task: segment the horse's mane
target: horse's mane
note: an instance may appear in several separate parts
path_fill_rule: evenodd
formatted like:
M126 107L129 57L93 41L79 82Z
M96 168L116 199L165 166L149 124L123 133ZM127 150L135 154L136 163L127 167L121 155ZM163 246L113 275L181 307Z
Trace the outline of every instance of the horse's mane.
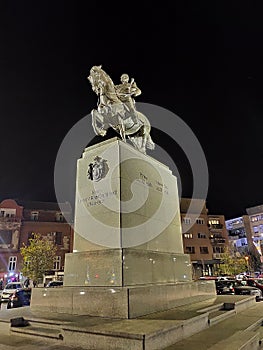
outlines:
M91 73L94 72L95 72L100 75L100 79L104 81L105 83L110 84L112 88L114 88L114 84L112 80L108 74L100 67L102 66L93 66L91 69Z

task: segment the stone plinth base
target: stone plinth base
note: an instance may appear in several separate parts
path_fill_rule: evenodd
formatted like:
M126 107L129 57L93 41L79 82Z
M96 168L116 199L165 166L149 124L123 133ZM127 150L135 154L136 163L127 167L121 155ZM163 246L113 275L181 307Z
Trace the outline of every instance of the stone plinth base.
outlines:
M192 278L192 274L190 258L188 254L168 253L136 249L126 248L124 249L109 249L85 252L70 253L66 255L64 286L69 287L78 286L90 286L113 287L132 286L159 283L191 282Z
M187 298L196 298L196 301L205 297L210 298L216 296L215 286L214 281L197 281L193 282L187 282L171 284L165 284L129 287L69 287L47 288L33 288L31 307L32 311L42 311L80 315L85 315L125 319L134 318L152 313L171 309L188 303Z

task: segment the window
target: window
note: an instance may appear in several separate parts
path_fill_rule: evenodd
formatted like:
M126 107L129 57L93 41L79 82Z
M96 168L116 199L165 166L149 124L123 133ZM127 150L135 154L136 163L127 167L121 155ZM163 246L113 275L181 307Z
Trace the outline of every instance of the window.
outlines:
M35 211L32 211L31 214L31 220L34 221L38 221L39 216L39 212Z
M55 232L55 244L58 245L62 245L62 232Z
M193 238L193 234L189 233L185 233L184 236L185 239L192 239Z
M185 217L184 219L183 217L183 223L186 224L191 224L191 218L189 218Z
M253 229L254 233L258 233L259 232L258 227L259 226L253 226Z
M208 254L208 247L200 247L200 253L203 254Z
M16 269L17 257L15 256L10 256L9 259L9 265L8 270L10 271L14 271Z
M24 259L24 266L27 271L30 267L30 258L26 257Z
M202 233L198 233L198 238L206 238L206 234Z
M204 219L202 218L197 218L196 220L196 224L202 224L203 226L204 222Z
M208 223L211 225L219 225L220 223L219 219L209 219Z
M224 253L224 248L223 247L215 246L213 248L213 253Z
M189 246L186 246L185 251L187 254L194 254L195 252L195 247L191 246L193 247Z
M56 221L61 222L65 221L64 220L64 217L62 213L61 212L57 212L59 213L56 213Z
M27 246L31 245L30 244L30 238L31 240L34 236L33 232L28 232L27 236L28 234L27 242Z
M0 230L0 245L8 245L12 243L12 230Z
M61 256L56 256L54 259L54 270L60 270L61 268Z
M11 217L15 217L16 213L16 209L8 208L2 208L0 212L0 216L3 217L7 217L7 218Z

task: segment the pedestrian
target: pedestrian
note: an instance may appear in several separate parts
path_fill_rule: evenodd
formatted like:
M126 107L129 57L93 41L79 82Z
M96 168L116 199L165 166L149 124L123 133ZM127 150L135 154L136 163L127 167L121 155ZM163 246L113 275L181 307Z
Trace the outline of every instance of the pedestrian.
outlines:
M30 282L29 277L27 277L24 282L24 285L27 289L29 286Z

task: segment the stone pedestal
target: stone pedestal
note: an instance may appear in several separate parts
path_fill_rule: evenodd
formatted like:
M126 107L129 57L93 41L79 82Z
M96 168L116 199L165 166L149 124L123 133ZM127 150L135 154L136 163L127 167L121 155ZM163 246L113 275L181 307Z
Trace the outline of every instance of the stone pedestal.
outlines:
M64 286L128 286L153 283L167 283L191 280L191 265L188 255L183 254L183 249L180 218L177 184L176 178L167 167L149 156L143 154L124 142L115 138L86 149L78 162L77 173L75 215L74 252L66 257ZM102 164L101 169L96 169L97 163Z
M38 292L38 296L32 305L45 311L66 312L96 316L131 318L171 308L183 303L186 297L197 297L203 294L210 296L215 294L214 287L205 288L202 284L193 282L190 256L183 253L183 247L177 183L176 178L167 167L149 156L143 154L116 137L86 149L77 165L74 240L73 253L66 254L63 294L63 299L68 300L67 306L60 307L57 298L62 291L48 290Z
M176 178L167 167L151 157L141 153L128 144L115 138L85 149L82 158L78 160L76 186L74 252L98 250L100 249L136 247L136 249L159 251L164 252L183 253L178 193Z

